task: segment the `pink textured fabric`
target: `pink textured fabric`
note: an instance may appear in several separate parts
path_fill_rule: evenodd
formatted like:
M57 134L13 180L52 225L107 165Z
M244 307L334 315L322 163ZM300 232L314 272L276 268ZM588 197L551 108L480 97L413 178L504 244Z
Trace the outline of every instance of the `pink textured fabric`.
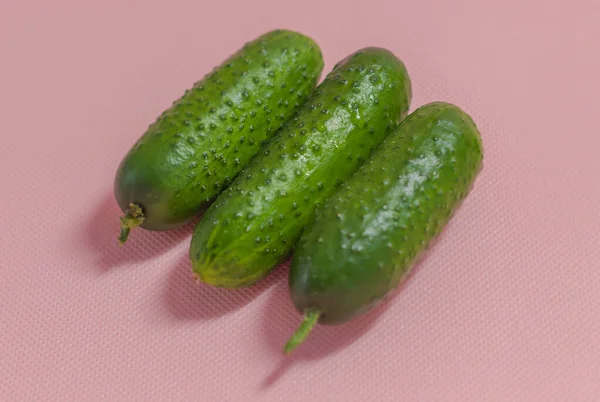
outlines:
M392 401L600 401L600 125L598 115L600 100L600 4L597 0L488 2L475 0L441 1L238 1L0 1L0 111L0 400ZM472 115L485 138L485 167L467 201L434 247L393 299L377 311L342 327L318 327L293 357L283 358L281 348L300 320L287 296L285 265L259 285L246 290L224 291L193 283L186 254L192 226L170 233L135 231L125 249L116 245L119 212L112 195L112 178L122 156L155 117L196 80L249 39L275 27L295 29L314 37L323 48L327 71L341 58L365 45L386 46L404 60L413 79L414 108L435 99L456 103Z

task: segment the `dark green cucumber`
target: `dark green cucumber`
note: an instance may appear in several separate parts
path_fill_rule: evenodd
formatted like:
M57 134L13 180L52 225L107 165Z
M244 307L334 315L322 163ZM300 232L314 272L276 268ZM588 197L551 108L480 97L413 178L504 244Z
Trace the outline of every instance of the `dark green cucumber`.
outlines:
M407 117L380 145L369 160L318 210L311 226L304 232L296 248L289 273L289 286L292 299L297 309L305 314L305 321L286 346L286 352L291 351L307 336L313 323L340 324L373 308L396 288L419 256L442 229L469 191L482 166L483 150L480 135L472 119L458 107L445 103L432 103L418 109Z
M131 228L139 226L149 230L168 230L180 226L197 214L223 190L260 149L261 145L275 133L299 108L315 88L323 67L320 49L312 39L295 32L278 30L265 34L247 44L198 82L157 119L123 159L116 174L114 192L118 203L126 215L122 220L121 244L125 241Z
M251 285L266 275L279 262L288 255L304 227L312 219L315 207L336 189L337 185L351 175L385 137L387 129L407 113L411 96L410 81L404 65L389 51L378 48L366 48L349 56L338 64L293 118L287 122L282 130L242 172L211 206L195 229L190 250L195 275L202 281L220 287L239 287Z

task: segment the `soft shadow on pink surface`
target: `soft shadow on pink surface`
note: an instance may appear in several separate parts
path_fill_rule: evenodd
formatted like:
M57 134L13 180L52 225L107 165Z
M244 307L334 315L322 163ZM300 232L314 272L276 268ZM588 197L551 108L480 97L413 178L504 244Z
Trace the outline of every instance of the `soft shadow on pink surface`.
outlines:
M191 235L196 220L178 229L164 232L150 231L139 228L132 230L127 243L120 247L117 241L120 228L119 219L122 214L113 196L109 193L90 213L89 219L85 224L82 236L83 246L97 256L93 267L99 272L104 273L123 264L148 261L165 253Z
M393 302L395 294L386 301L367 313L341 325L317 325L303 344L289 355L283 355L283 348L285 344L301 322L302 316L294 307L289 295L286 270L286 274L280 276L269 299L263 317L264 336L272 352L281 356L278 364L262 384L262 390L275 384L295 362L302 360L317 360L341 351L351 345L372 328ZM416 270L416 266L397 291L402 291ZM284 331L274 331L274 327L286 329ZM274 324L273 320L281 321Z
M187 255L178 261L171 271L166 281L164 295L164 310L169 317L178 320L205 320L218 317L242 308L274 284L274 277L270 276L252 286L239 289L230 289L218 288L195 280L192 273L191 262Z
M401 293L411 282L429 253L433 252L437 243L443 240L451 221L431 244L429 248L415 263L412 269L394 292L384 301L372 310L344 324L338 325L316 325L303 344L302 344L288 356L283 355L283 347L302 321L302 315L294 307L289 294L288 285L288 269L277 271L277 282L271 294L263 315L263 324L264 336L272 352L281 357L277 365L270 374L262 383L262 389L266 389L275 384L295 362L302 360L317 360L341 351L350 346L376 325L380 317L391 307L397 295Z

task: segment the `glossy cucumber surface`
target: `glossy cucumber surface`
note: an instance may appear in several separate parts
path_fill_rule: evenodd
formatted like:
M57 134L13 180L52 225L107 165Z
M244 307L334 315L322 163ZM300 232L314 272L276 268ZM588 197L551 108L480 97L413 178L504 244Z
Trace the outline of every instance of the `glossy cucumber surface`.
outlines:
M410 81L404 65L389 51L379 48L366 48L349 56L338 64L298 112L209 208L193 235L190 251L194 272L199 279L215 286L236 288L252 284L266 275L289 254L305 226L312 220L315 208L355 171L385 137L388 129L396 124L407 112L411 97Z
M464 111L448 103L437 102L420 107L406 118L382 143L373 154L347 182L318 209L314 221L303 234L294 253L289 275L290 294L297 309L306 315L305 321L296 335L286 347L290 351L307 335L313 323L341 324L373 308L396 288L419 256L442 229L468 193L482 165L483 151L481 138L474 122Z
M313 40L296 32L278 30L267 33L247 44L193 86L155 121L129 151L119 166L114 183L115 197L122 210L128 213L122 221L124 242L130 229L137 226L152 230L166 230L178 227L203 210L227 185L259 151L263 143L272 137L299 108L315 88L323 67L321 51Z

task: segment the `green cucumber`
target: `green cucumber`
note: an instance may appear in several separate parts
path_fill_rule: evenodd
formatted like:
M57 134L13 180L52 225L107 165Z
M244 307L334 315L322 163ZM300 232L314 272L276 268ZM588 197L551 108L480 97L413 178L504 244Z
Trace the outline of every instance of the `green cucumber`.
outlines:
M303 234L295 250L289 274L289 285L291 297L296 308L305 315L305 321L285 347L286 352L293 350L308 334L315 323L340 324L368 311L378 304L397 287L418 258L442 229L469 191L482 166L483 149L480 135L473 120L459 108L450 104L438 102L423 106L411 114L386 138L369 159L317 212L313 223Z
M274 135L284 122L292 116L315 88L323 67L321 51L313 40L296 32L278 30L267 33L248 43L193 86L155 121L135 144L121 162L114 183L114 191L117 202L126 215L121 220L120 244L124 243L131 229L138 226L150 230L168 230L181 226L203 210L228 184L259 151L263 143Z
M242 172L211 206L195 229L190 248L190 255L195 275L202 281L215 286L233 288L251 285L265 276L289 254L304 228L312 219L316 206L335 190L340 183L351 175L385 137L387 130L407 113L411 96L411 87L408 75L403 63L387 50L379 48L365 48L349 56L336 65L294 117L286 123L282 130Z

